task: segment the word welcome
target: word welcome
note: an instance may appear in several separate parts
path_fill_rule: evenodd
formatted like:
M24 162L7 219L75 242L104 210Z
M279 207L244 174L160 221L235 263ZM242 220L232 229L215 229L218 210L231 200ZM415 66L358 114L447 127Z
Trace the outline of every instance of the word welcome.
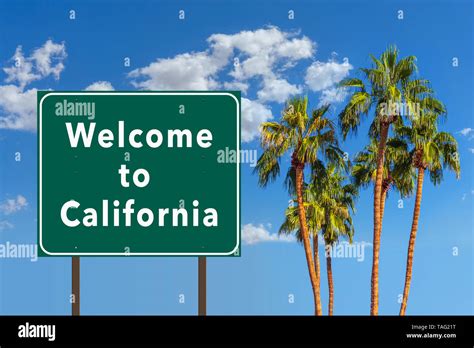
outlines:
M163 144L164 140L163 133L158 129L149 129L144 136L142 129L133 129L128 132L128 136L126 136L125 121L118 121L116 134L110 129L105 128L99 131L96 138L99 146L103 148L110 148L114 146L116 140L119 148L125 148L125 140L127 140L129 145L134 148L141 148L144 146L143 141L150 148L158 148ZM96 122L88 122L87 131L84 122L79 122L74 125L70 122L65 123L71 148L77 148L80 140L85 148L90 148L95 135ZM188 148L193 148L193 133L188 129L168 129L166 133L167 135L167 147L172 148L176 147L181 148L184 146ZM195 139L198 146L202 148L208 148L212 146L212 141L213 137L211 131L207 129L202 129L197 132Z

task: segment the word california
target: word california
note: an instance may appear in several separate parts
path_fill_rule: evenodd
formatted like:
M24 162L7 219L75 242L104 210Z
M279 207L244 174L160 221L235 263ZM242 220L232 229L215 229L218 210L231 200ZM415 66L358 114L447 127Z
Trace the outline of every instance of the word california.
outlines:
M170 209L168 208L159 208L154 211L148 208L134 209L135 199L128 199L122 208L120 201L115 200L110 205L108 200L102 200L102 205L100 211L89 207L81 210L81 204L75 200L71 200L63 204L60 214L62 222L69 227L95 227L99 226L106 227L110 226L117 227L132 227L132 222L136 222L142 227L148 227L153 226L163 227L171 223L171 227L186 226L200 227L202 222L203 227L218 227L218 214L216 209L212 208L208 208L201 212L199 206L199 200L193 200L193 210L189 213L184 207Z

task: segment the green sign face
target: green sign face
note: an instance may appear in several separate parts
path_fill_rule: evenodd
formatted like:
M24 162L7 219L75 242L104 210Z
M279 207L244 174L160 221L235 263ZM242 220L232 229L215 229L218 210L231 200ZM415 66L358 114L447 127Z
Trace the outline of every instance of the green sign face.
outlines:
M239 183L240 125L240 92L38 92L38 144L39 194L38 242L42 256L240 256L240 187Z

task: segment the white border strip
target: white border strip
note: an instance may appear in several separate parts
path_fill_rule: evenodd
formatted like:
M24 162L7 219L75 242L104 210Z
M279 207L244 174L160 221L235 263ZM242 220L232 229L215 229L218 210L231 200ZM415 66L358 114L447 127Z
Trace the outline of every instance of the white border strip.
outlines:
M86 93L77 92L79 93L51 92L41 98L39 105L39 244L42 251L47 254L53 256L228 256L234 254L238 250L240 243L239 235L240 225L240 156L237 156L237 212L237 222L236 237L237 243L233 250L229 252L217 253L155 253L147 252L141 253L125 252L121 253L113 252L109 253L89 252L73 252L69 253L59 252L50 252L45 249L43 245L42 234L42 105L45 99L50 96L98 95L110 95L114 96L123 95L146 96L153 95L199 95L222 96L230 96L236 103L237 125L237 143L236 145L237 153L240 154L240 143L239 139L240 129L240 104L237 98L230 93L222 92L208 93L204 92L200 93L186 92L119 92L109 93L105 92L97 93L92 92Z

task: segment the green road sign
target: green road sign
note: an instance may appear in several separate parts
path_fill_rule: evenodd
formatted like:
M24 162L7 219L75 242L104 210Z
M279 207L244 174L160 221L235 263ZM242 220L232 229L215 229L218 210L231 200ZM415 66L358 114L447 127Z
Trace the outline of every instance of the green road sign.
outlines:
M240 113L240 92L38 92L38 143L39 161L38 242L42 256L221 256L240 255L240 201L239 197Z

